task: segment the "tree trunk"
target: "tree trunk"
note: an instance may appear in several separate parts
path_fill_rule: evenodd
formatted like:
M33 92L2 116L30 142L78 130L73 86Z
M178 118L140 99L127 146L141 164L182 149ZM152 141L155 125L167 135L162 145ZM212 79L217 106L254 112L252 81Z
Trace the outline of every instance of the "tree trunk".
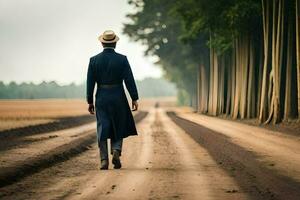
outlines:
M297 93L298 113L298 117L300 117L300 0L296 0L296 55L297 53L296 57L297 61L296 60L297 66Z
M263 19L263 28L264 52L264 57L262 79L262 83L260 99L259 121L261 123L265 121L266 117L267 103L266 99L267 95L267 78L269 54L269 25L270 21L269 16L270 8L269 1L267 0L262 0L262 9L263 15L262 13Z
M201 63L198 67L197 72L197 105L198 103L197 108L197 112L200 113L201 113L202 107L202 103L201 99L202 93L201 86L202 88L201 80L202 82L201 77Z
M246 36L239 36L241 37L241 41L240 47L241 47L240 51L239 51L241 55L240 54L241 60L240 59L241 73L241 78L242 76L241 83L242 87L241 88L240 107L240 111L241 119L244 119L246 116L247 102L247 98L248 80L248 76L249 58L249 37L248 35Z
M259 59L259 63L257 69L257 74L256 85L257 94L256 105L256 117L259 118L260 110L260 106L262 90L262 80L263 74L264 56L263 54L264 50L263 45L262 43L259 47L259 54L258 52Z
M202 56L201 61L199 68L199 78L198 82L199 92L198 98L199 104L199 112L202 113L207 113L208 95L208 90L207 75L206 68L204 60L204 56Z
M204 91L203 97L204 107L203 112L206 113L207 113L208 109L208 92L209 92L208 88L209 90L208 85L208 81L207 76L208 78L208 72L207 74L208 69L207 68L209 67L208 63L204 62L203 69L202 67L203 73L202 72L203 76L203 89L204 87L203 91Z
M210 62L209 67L210 65L209 70L209 89L208 94L209 92L209 98L208 113L209 115L213 115L213 88L214 82L213 75L214 73L213 62L214 64L213 59L213 50L211 45L210 48Z
M230 107L232 99L231 100L232 84L232 65L230 57L228 55L228 63L226 63L227 69L227 93L226 97L227 95L226 104L226 111L225 111L227 116L231 115L230 114L230 111L231 107Z
M219 76L219 84L218 89L219 87L218 98L218 115L222 115L224 112L224 87L225 71L225 57L224 55L219 58L218 66Z
M273 106L274 107L273 120L274 123L278 123L281 119L280 112L280 94L281 76L282 58L283 44L284 18L284 0L278 0L278 9L277 13L275 8L274 10L274 14L273 19L276 21L273 21L273 25L274 29L273 30L273 57L274 55L272 66L274 75L273 78L273 91L274 99L272 107ZM275 30L275 25L277 25L277 30Z
M234 104L233 119L237 119L240 113L238 112L240 112L239 108L240 110L241 85L242 81L241 72L241 55L239 51L241 50L240 47L240 38L237 38L235 44L235 60L236 58L235 65L236 69L235 70L235 83L236 83L234 100Z
M292 37L292 27L290 24L288 29L287 46L287 55L286 74L286 80L285 95L284 114L284 120L288 120L289 116L290 118L291 99L291 90L292 84L291 86L292 78L292 53L294 52L290 51L293 49L292 44L293 46Z
M213 62L212 66L213 70L213 83L214 81L213 90L213 115L216 116L217 116L218 110L218 103L219 89L218 84L219 86L219 79L218 81L219 76L218 63L218 57L214 49L213 51Z
M271 78L272 76L272 86L269 91L271 95L269 99L271 99L269 116L265 123L269 123L273 118L273 123L277 123L281 120L280 105L280 100L281 92L280 88L281 84L281 73L282 63L283 45L283 41L284 33L283 35L284 27L284 4L283 0L275 0L273 5L272 36L272 44L271 48L272 56L272 69L270 75Z
M255 95L256 93L254 85L254 72L255 74L254 67L254 58L255 60L254 53L253 40L250 40L249 53L249 73L248 82L247 99L247 118L251 118L254 117L255 113Z
M232 57L231 62L232 60L231 67L231 106L230 113L233 119L234 114L235 104L235 98L236 86L237 88L236 83L236 57L235 50L232 50Z

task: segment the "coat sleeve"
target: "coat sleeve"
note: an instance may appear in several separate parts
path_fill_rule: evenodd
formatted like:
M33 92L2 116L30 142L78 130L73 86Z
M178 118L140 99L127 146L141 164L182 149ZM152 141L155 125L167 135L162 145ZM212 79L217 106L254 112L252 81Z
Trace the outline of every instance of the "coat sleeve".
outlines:
M94 68L92 60L92 58L91 58L89 63L87 75L86 93L86 97L87 101L89 104L93 104L93 99L95 83L96 82Z
M125 62L124 77L124 81L127 89L129 93L132 100L135 101L139 99L138 93L135 82L130 65L126 56L125 57Z

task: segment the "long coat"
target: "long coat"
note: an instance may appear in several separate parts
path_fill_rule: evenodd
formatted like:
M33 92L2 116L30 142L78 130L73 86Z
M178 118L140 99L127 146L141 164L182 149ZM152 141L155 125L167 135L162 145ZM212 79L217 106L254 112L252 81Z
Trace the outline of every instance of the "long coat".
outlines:
M89 104L93 103L93 96L95 84L97 84L96 100L95 100L97 124L97 133L98 141L110 138L114 140L117 140L125 138L131 135L137 135L137 133L133 117L127 100L123 86L123 80L132 100L138 100L138 94L134 78L128 61L126 56L116 53L112 48L105 48L102 52L90 59L87 76L87 101ZM119 85L109 88L105 87L101 87L102 84L107 85Z

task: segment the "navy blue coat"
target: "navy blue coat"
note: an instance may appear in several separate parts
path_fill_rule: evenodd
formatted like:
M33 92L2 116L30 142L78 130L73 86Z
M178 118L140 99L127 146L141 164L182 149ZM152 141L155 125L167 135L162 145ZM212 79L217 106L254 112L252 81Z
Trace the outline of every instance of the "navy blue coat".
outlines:
M138 94L134 78L128 61L126 56L116 53L112 48L106 48L100 53L90 59L87 76L87 101L89 104L93 103L93 96L95 84L97 84L96 100L95 100L97 124L97 131L98 141L110 138L116 140L125 138L131 135L137 135L137 133L133 117L125 93L122 82L125 82L126 87L129 92L130 96L133 101L138 100ZM119 84L119 86L110 88L106 88L98 87L102 84Z

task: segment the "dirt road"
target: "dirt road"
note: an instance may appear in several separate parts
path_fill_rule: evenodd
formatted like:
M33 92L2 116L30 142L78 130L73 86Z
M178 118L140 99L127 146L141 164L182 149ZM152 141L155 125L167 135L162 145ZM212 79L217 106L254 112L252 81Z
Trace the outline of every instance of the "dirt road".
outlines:
M126 139L124 143L124 149L122 158L123 168L115 171L110 164L110 170L104 171L99 171L98 148L94 142L87 150L62 162L54 164L13 183L0 188L0 199L7 199L148 199L244 199L300 199L300 185L298 179L299 175L297 169L298 163L293 161L299 159L299 150L296 146L299 141L288 138L281 140L281 136L271 137L269 133L260 133L261 137L255 138L242 137L237 134L239 139L231 140L223 126L229 128L230 122L222 121L211 121L207 123L197 120L190 114L174 113L162 108L150 108L146 117L137 124L139 136ZM288 146L291 144L296 145L292 154L283 156L277 151L271 159L274 165L272 166L265 157L269 158L271 154L261 148L249 150L249 145L265 143L271 148L279 143L282 150L289 150ZM289 161L290 168L283 170L281 165L277 168L269 169L282 161ZM218 122L217 130L211 125ZM236 131L233 125L232 130Z

